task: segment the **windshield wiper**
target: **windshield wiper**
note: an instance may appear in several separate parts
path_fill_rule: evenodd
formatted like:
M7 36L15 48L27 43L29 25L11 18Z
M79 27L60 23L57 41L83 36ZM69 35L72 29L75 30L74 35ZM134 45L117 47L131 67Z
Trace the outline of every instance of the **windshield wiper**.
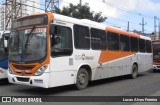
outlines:
M33 34L32 34L36 27L37 26L33 26L30 32L30 33L27 34L27 39L25 45L26 50L28 46L28 44L30 35L32 38Z

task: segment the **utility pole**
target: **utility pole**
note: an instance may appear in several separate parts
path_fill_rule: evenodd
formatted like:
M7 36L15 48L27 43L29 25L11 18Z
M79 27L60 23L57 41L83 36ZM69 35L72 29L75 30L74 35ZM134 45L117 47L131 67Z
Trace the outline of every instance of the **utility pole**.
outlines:
M82 0L80 0L80 6L82 6Z
M142 17L142 23L139 24L142 25L142 33L144 33L144 27L147 23L148 22L144 23L144 17Z
M156 40L156 32L157 34L156 29L157 25L156 24L157 17L155 15L154 18L154 35Z
M55 8L59 8L59 1L61 0L45 0L45 12L50 11L51 12L53 12L57 9Z
M54 0L49 1L51 2L51 10L53 13L54 9L53 4L54 4Z
M159 40L160 38L160 20L159 22Z
M127 27L127 31L129 31L130 22L128 21Z

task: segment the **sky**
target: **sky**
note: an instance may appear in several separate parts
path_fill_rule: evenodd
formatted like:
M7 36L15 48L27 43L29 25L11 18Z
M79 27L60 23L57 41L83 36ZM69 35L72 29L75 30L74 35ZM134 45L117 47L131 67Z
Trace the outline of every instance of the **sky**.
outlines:
M160 5L160 0L82 0L82 4L88 3L91 9L91 11L98 12L102 12L102 16L104 16L108 18L103 24L119 27L126 30L128 25L128 20L129 22L130 29L131 31L135 30L140 31L142 30L142 25L139 24L142 24L142 18L144 18L144 20L145 26L144 24L145 33L152 33L154 30L154 16L156 16L159 20L157 18L156 21L157 26L156 30L158 31L158 25L160 20ZM62 8L64 6L68 6L69 4L70 3L77 4L81 1L79 0L60 0L60 8ZM46 0L41 0L41 4L44 4L44 1ZM41 5L41 8L44 8L44 5ZM0 0L0 4L3 1L5 0ZM35 1L37 0L33 0ZM104 1L106 2L103 2Z
M133 30L142 31L142 25L139 24L142 24L142 18L144 18L144 24L145 33L152 33L154 30L154 16L155 16L160 19L160 0L106 0L103 2L104 0L82 0L82 4L88 3L92 11L98 12L102 12L102 15L108 17L108 18L104 24L110 25L114 26L119 27L126 30L128 25L128 20L130 24L130 30L133 31ZM80 0L63 0L60 6L61 9L64 6L68 6L68 3L72 3L75 4L79 3ZM156 31L158 31L158 25L160 20L156 19L156 22L157 26Z

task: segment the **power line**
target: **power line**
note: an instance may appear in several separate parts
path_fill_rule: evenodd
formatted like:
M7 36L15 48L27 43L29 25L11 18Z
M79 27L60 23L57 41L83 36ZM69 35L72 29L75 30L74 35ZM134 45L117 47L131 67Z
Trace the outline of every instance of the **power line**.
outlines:
M116 6L116 5L107 1L103 2L102 0L98 0L98 1L103 3L111 7L116 8L129 14L140 16L147 17L145 18L153 19L153 17L147 16L137 12L132 12L128 10L130 9L119 7L121 6Z
M135 28L130 28L133 27L134 24L136 28L138 26L142 25L134 21L129 21L129 20L121 19L116 17L113 17L108 15L104 15L104 14L102 14L103 16L111 18L111 19L116 19L116 20L120 21L126 24L126 26L125 27L127 27L127 25L130 25L130 26L128 26L128 28L133 29L135 30ZM135 12L135 13L132 12L131 14L135 15L135 16L142 16L143 15ZM155 26L149 25L149 24L145 24L146 27L152 27L153 28ZM63 0L62 2L68 3L69 5L70 3ZM150 19L154 19L150 17L144 16ZM129 11L125 10L126 11L126 13L131 13ZM106 1L102 3L105 3L105 4L107 3ZM144 27L143 27L143 31L144 31ZM123 11L124 9L121 8ZM145 32L148 32L145 30ZM100 1L101 3L102 1ZM138 29L139 31L140 29ZM116 26L116 25L113 25ZM128 24L128 23L130 23ZM139 27L139 28L141 28ZM99 1L99 0L98 0ZM113 6L112 6L113 7ZM114 7L115 8L115 7ZM95 13L96 13L96 12ZM125 28L126 29L126 28ZM129 29L128 29L129 30ZM137 29L136 29L137 30Z
M109 16L102 14L104 16L108 17L112 19L115 19L124 23L125 24L126 24L126 26L124 25L122 25L126 27L127 25L128 22L131 24L133 25L131 26L135 25L136 25L136 26L141 24L132 21L126 21L128 20L118 18L116 17ZM129 13L134 15L141 16L139 14L135 12L131 12L123 8L119 7L116 6L110 3L105 1L106 2L102 2L101 0L101 2L106 4L107 5L112 6L110 7L116 8L120 10L125 11L127 13ZM44 9L40 7L40 8L33 6L22 3L20 4L28 7L31 7L36 9L45 11L45 9ZM29 0L28 1L28 2L32 2L40 5L45 6L44 4ZM69 2L62 0L64 1L60 1L62 2L70 4ZM153 27L155 26L149 25L145 25L148 27ZM30 10L29 10L21 9L27 11L32 11ZM152 19L151 18L151 17L146 17L148 18ZM130 29L134 29L131 27L130 27ZM18 1L17 3L19 3ZM145 17L147 16L143 16Z
M28 3L28 1L36 4L38 4L44 6L45 6L45 4L39 3L35 1L27 0Z
M116 17L114 17L107 15L101 14L104 16L115 19L120 20L118 21L128 22L128 21L132 24L134 24L138 25L140 24L132 21L121 19ZM145 25L149 27L155 27L150 25L149 25ZM70 3L63 0L63 2L68 3L68 4ZM96 11L95 13L97 13ZM99 1L100 0L98 0L98 1ZM106 1L105 2L106 4ZM104 2L103 1L103 3L104 3ZM138 16L139 16L139 15L138 14Z

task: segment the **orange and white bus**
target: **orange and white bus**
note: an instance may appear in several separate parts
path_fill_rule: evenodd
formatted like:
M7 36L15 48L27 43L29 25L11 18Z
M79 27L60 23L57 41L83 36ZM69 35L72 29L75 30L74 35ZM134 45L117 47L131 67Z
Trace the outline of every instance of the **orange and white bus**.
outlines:
M124 75L129 75L133 78L136 78L138 73L148 70L152 67L152 60L151 39L147 37L125 31L88 20L84 19L77 19L73 18L52 13L45 13L43 14L31 15L17 19L12 23L12 27L10 40L9 55L9 67L8 78L10 83L20 84L40 87L47 88L66 85L75 84L78 89L85 89L90 81Z

